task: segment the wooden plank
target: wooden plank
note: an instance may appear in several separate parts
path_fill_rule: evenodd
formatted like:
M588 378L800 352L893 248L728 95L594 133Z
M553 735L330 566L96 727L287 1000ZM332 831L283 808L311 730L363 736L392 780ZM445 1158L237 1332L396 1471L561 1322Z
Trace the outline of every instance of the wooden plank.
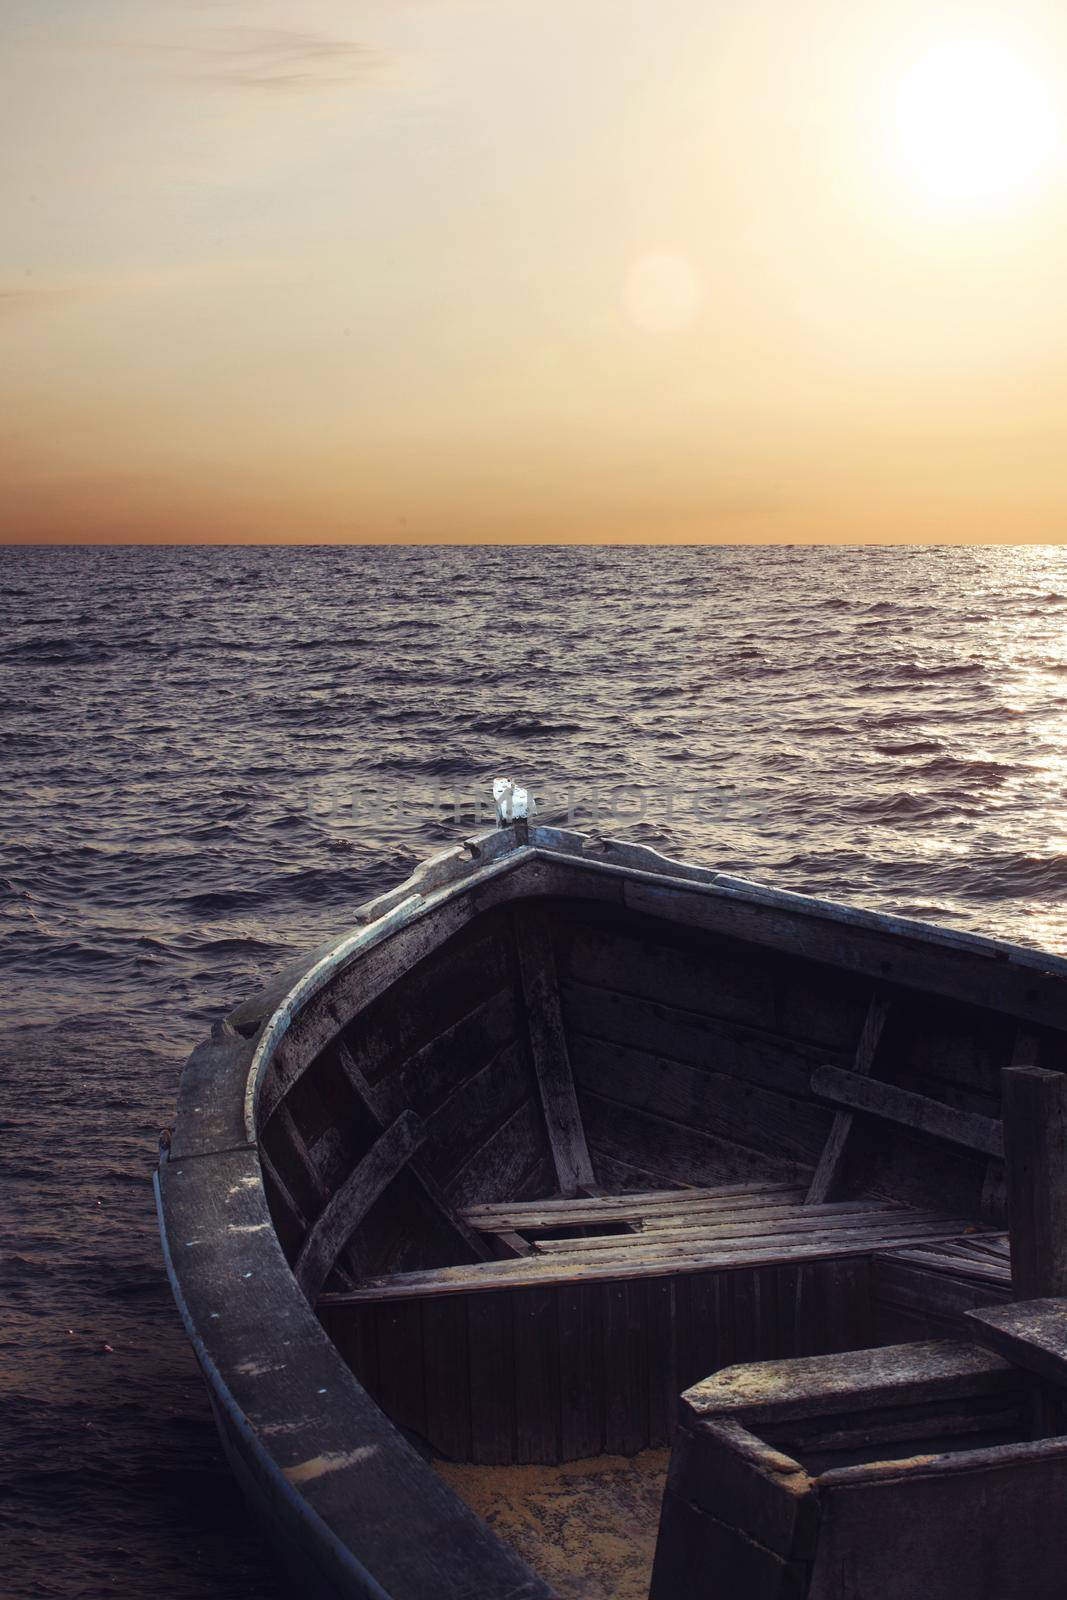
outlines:
M699 1367L694 1368L692 1321L691 1285L694 1280L685 1274L678 1274L670 1278L674 1291L674 1315L677 1370L672 1405L672 1425L677 1425L678 1399L682 1391L698 1377L705 1374ZM646 1278L646 1288L660 1280Z
M419 1302L391 1302L376 1306L374 1331L378 1364L378 1400L389 1417L401 1427L421 1435L426 1433L426 1402L423 1318L423 1305Z
M746 1362L762 1359L763 1355L759 1340L760 1308L756 1269L749 1269L731 1274L733 1290L734 1361Z
M330 1338L360 1383L377 1400L380 1396L379 1366L377 1344L377 1307L371 1306L349 1307L323 1311L320 1320ZM461 1300L441 1303L462 1304Z
M977 1401L967 1397L945 1406L906 1408L885 1413L866 1411L828 1423L826 1418L776 1427L775 1445L803 1462L810 1475L841 1470L853 1453L861 1460L913 1459L920 1454L928 1456L989 1448L1027 1436L1028 1424L1021 1387L1019 1392Z
M808 1165L815 1160L827 1139L828 1113L823 1107L784 1095L713 1070L710 1064L696 1066L660 1055L571 1033L571 1054L578 1094L589 1091L759 1151L767 1151Z
M747 1427L892 1406L901 1406L1016 1390L1019 1380L1009 1362L967 1340L939 1340L733 1367L728 1373L716 1373L690 1388L681 1399L687 1427L695 1421L735 1417Z
M908 1209L896 1201L877 1195L860 1196L855 1199L830 1202L817 1208L808 1206L801 1190L799 1199L795 1194L784 1194L777 1200L752 1196L749 1200L736 1198L718 1206L698 1205L680 1208L673 1214L666 1210L650 1212L641 1225L645 1232L658 1236L666 1231L711 1225L793 1219L814 1222L821 1218L830 1219L870 1212L897 1212Z
M977 1309L966 1313L969 1329L977 1340L1019 1366L1061 1387L1067 1386L1067 1300L1060 1298L1042 1298Z
M338 1137L353 1139L360 1148L369 1131L367 1114L352 1107L350 1089L336 1062L328 1052L316 1060L291 1091L276 1113L284 1125L287 1111L291 1115L323 1181L333 1190L347 1175L352 1163L343 1149L338 1150Z
M940 1257L956 1257L969 1263L983 1264L994 1261L1005 1270L1010 1270L1010 1244L1007 1236L1002 1234L974 1235L966 1240L943 1243L930 1249L929 1255Z
M986 1166L982 1195L982 1216L985 1221L995 1224L1003 1224L1007 1219L1008 1200L1006 1162L991 1156ZM1017 1029L1014 1039L1010 1065L1014 1067L1038 1066L1041 1047L1041 1038L1032 1028L1022 1025Z
M879 1342L898 1342L884 1333L888 1319L890 1327L899 1313L918 1319L921 1327L930 1329L923 1336L929 1338L949 1332L954 1337L965 1335L967 1331L962 1320L966 1312L981 1306L999 1303L1008 1297L1010 1290L1006 1283L967 1277L959 1277L931 1269L919 1256L904 1252L893 1252L873 1258L873 1281L874 1313Z
M532 1095L468 1157L464 1164L449 1180L445 1193L447 1198L458 1210L467 1205L484 1202L517 1192L532 1169L538 1165L539 1151L544 1141L543 1123L537 1099Z
M818 1513L808 1477L794 1459L760 1439L735 1422L704 1422L699 1429L680 1428L670 1475L671 1488L705 1512L738 1531L759 1546L783 1556L810 1557L814 1550L818 1531Z
M441 1187L534 1088L532 1070L513 1038L517 1006L510 992L492 996L382 1079L370 1084L362 1055L358 1061L345 1044L332 1053L345 1080L381 1127L408 1107L424 1117L426 1141L411 1169L411 1184L421 1192L421 1205L432 1213L437 1228L423 1230L439 1234L447 1249L448 1233L455 1234L458 1251L454 1259L489 1257L493 1252L450 1211Z
M630 874L623 881L624 904L630 909L751 943L763 945L867 976L880 983L899 983L1060 1028L1067 1026L1067 995L1060 972L1047 970L1057 959L1012 948L1005 952L992 945L966 941L882 914L875 915L799 896L787 901L784 895L749 884L697 886L645 880L643 875Z
M803 1164L717 1137L672 1119L664 1118L583 1089L580 1099L587 1134L592 1146L624 1161L640 1161L657 1171L684 1183L709 1185L739 1182L794 1182L809 1170Z
M515 1459L515 1412L516 1378L512 1294L502 1292L470 1297L467 1308L468 1320L469 1380L471 1420L471 1460L480 1465L508 1465ZM463 1382L463 1374L457 1371L454 1382Z
M542 907L531 904L517 911L514 922L520 976L525 1003L530 1045L546 1127L560 1190L566 1193L596 1182L577 1100L562 1016L548 918Z
M730 1525L707 1513L668 1487L664 1497L649 1600L718 1600L722 1597L741 1597L745 1600L802 1600L807 1587L807 1568L800 1562L786 1561Z
M799 1213L768 1208L763 1211L720 1220L715 1213L696 1213L683 1224L666 1223L628 1235L616 1234L535 1241L533 1248L536 1254L561 1255L605 1249L625 1248L645 1251L673 1244L700 1241L719 1242L761 1237L782 1238L825 1230L837 1222L853 1227L916 1214L891 1203L849 1202L835 1207L803 1208Z
M783 1222L795 1220L818 1226L820 1218L830 1222L834 1217L871 1213L897 1213L909 1209L892 1200L871 1199L831 1203L828 1207L811 1208L792 1200L763 1204L754 1196L752 1203L718 1206L710 1204L683 1208L673 1215L666 1210L652 1211L642 1219L604 1213L595 1218L573 1222L566 1218L524 1221L518 1224L525 1235L564 1232L562 1237L536 1240L538 1247L547 1250L577 1248L597 1240L618 1244L628 1238L644 1239L651 1245L664 1242L668 1234L736 1225Z
M1006 1147L1013 1295L1021 1301L1067 1294L1067 1075L1035 1067L1012 1067L1003 1072L1005 1143Z
M447 1186L454 1174L462 1168L472 1153L482 1146L535 1091L522 1044L516 1041L504 1047L462 1083L432 1114L425 1116L426 1142L420 1157L420 1167L443 1187Z
M314 1160L289 1105L283 1101L276 1114L280 1129L308 1185L320 1201L325 1203L330 1193L329 1187Z
M450 1460L467 1461L471 1458L471 1404L468 1371L469 1358L467 1316L467 1300L463 1297L440 1297L423 1302L423 1356L425 1375L426 1438L440 1455Z
M516 1437L515 1461L527 1463L554 1463L560 1460L561 1403L560 1396L560 1358L556 1300L550 1288L536 1288L516 1292L513 1298L514 1320Z
M968 1255L951 1253L952 1243L941 1243L936 1249L930 1250L923 1246L912 1248L902 1247L885 1258L911 1263L932 1274L942 1274L958 1278L971 1278L978 1282L988 1282L1010 1288L1010 1264L987 1257L982 1259Z
M430 1031L455 1022L473 1006L509 984L504 934L508 909L490 909L476 890L472 895L463 894L404 926L339 974L331 989L313 999L313 1035L324 1043L336 1033L336 1023L343 1023L347 1040L375 1083L424 1045ZM512 897L488 886L490 901Z
M275 1191L286 1213L294 1227L298 1229L301 1235L306 1232L308 1225L305 1215L266 1150L261 1147L258 1153L263 1171L268 1180L268 1198L272 1198L271 1190Z
M871 1075L885 1076L918 1092L985 1115L999 1117L1001 1092L1000 1073L1006 1063L1018 1023L1010 1016L911 991L899 1001L893 1021L893 1038L887 1054L892 1070Z
M901 1459L895 1451L880 1462L828 1470L816 1479L822 1526L811 1574L809 1600L914 1600L918 1597L963 1597L980 1600L1060 1600L1067 1566L1067 1521L1062 1514L1067 1488L1067 1441L1060 1438L932 1454L922 1451Z
M618 1160L596 1146L593 1141L589 1141L590 1154L601 1185L616 1193L626 1193L657 1188L670 1181L669 1176L631 1162ZM683 1183L675 1181L675 1189L684 1187Z
M514 1186L514 1197L518 1202L529 1196L541 1196L553 1191L555 1171L546 1145L543 1149L539 1146L534 1153L532 1162L519 1177Z
M777 1069L783 1064L773 1057L776 1042L787 1051L814 1049L821 1061L841 1050L850 1055L866 1001L862 983L797 960L784 960L765 950L755 953L745 945L707 935L694 938L687 927L673 928L665 921L631 917L628 926L612 908L592 926L575 924L574 917L593 918L593 908L574 902L564 910L569 932L560 942L560 974L564 989L582 985L684 1015L694 1027L705 1025L723 1037L752 1042L750 1057L755 1072L762 1072L761 1055ZM731 1061L731 1070L744 1076L744 1067Z
M295 1162L300 1175L309 1190L319 1202L319 1217L331 1197L331 1188L318 1161L309 1148L289 1104L283 1101L276 1113L274 1138L283 1140L287 1145L291 1161ZM345 1286L354 1285L360 1274L357 1260L342 1248L332 1266ZM293 1261L297 1260L306 1241L310 1225L305 1222ZM261 1148L261 1157L266 1158L265 1149ZM286 1194L291 1197L290 1191L282 1184ZM281 1184L280 1174L276 1174Z
M287 1260L292 1264L298 1253L308 1228L307 1218L282 1176L274 1165L265 1147L260 1147L259 1155L265 1181L264 1188L273 1222ZM349 1285L353 1280L346 1273Z
M990 1155L1003 1154L1003 1131L1000 1121L955 1108L880 1080L873 1080L843 1069L828 1066L816 1069L812 1076L812 1091L823 1099L906 1126L919 1132Z
M431 1212L450 1230L456 1234L459 1241L473 1260L490 1259L492 1252L475 1229L471 1228L448 1202L436 1181L424 1171L416 1158L409 1163L409 1174ZM382 1129L388 1124L387 1100L377 1086L371 1085L344 1041L338 1038L334 1046L336 1060L354 1091Z
M605 1332L603 1353L605 1397L605 1454L631 1456L648 1446L649 1406L648 1360L645 1303L645 1284L639 1280L610 1283L605 1300Z
M742 1084L806 1100L811 1068L837 1056L835 1050L795 1042L764 1029L742 1027L670 1005L664 997L649 1000L569 981L561 985L561 1005L569 1039L577 1035L716 1072Z
M668 1444L674 1432L678 1397L682 1386L678 1376L678 1332L676 1306L679 1279L659 1278L647 1281L645 1286L648 1352L649 1412L648 1419L648 1444L653 1447Z
M804 1187L790 1183L752 1183L710 1187L649 1191L620 1195L606 1195L590 1199L556 1198L517 1203L511 1202L467 1207L461 1214L471 1226L486 1232L513 1229L525 1230L565 1225L593 1226L600 1221L638 1221L660 1214L672 1216L690 1208L704 1209L721 1207L792 1203L803 1197Z
M839 1189L844 1169L846 1151L853 1124L853 1114L849 1111L838 1111L835 1116L807 1195L808 1204L821 1204L833 1198ZM852 1070L862 1077L870 1074L889 1011L889 999L876 993L871 999L856 1049Z
M425 1117L498 1050L519 1036L519 1012L517 996L510 986L483 996L484 983L479 982L469 1009L453 1021L436 1023L438 1030L414 1051L409 1046L394 1063L378 1060L358 1024L342 1042L373 1089L379 1112L387 1121L409 1106ZM413 1021L408 1010L419 1005L418 996L409 993L410 986L406 981L383 1014L380 1032L385 1037L390 1024L401 1039L409 1038L416 1023L424 1034L428 1019L447 1019L455 1008L446 991L433 995L436 1011L416 1013ZM494 962L494 982L505 982L498 955ZM459 989L464 974L460 973L453 987Z
M682 1378L684 1387L718 1369L732 1364L737 1358L736 1331L734 1304L737 1275L733 1273L705 1271L688 1275L688 1344Z
M564 1271L570 1266L579 1269L612 1260L624 1261L636 1258L650 1262L666 1257L713 1257L735 1251L775 1253L779 1249L841 1238L847 1243L884 1235L928 1235L936 1239L955 1238L962 1231L959 1219L950 1219L941 1211L920 1211L897 1207L869 1213L801 1217L795 1225L787 1220L780 1228L742 1222L710 1227L646 1231L636 1234L618 1234L574 1241L538 1241L528 1263L533 1268L544 1262ZM569 1247L560 1251L551 1248L555 1243L565 1243Z
M314 1302L334 1264L361 1220L379 1197L407 1164L413 1151L422 1143L425 1134L423 1125L413 1112L405 1112L382 1134L333 1197L306 1236L294 1267L295 1276L308 1299Z
M796 1338L795 1350L798 1355L820 1355L865 1348L875 1341L872 1309L871 1262L867 1254L805 1264L798 1271L795 1308Z
M646 1253L599 1251L587 1258L579 1256L550 1257L534 1255L520 1260L493 1261L469 1266L418 1270L370 1280L356 1289L323 1297L328 1305L452 1293L479 1292L549 1283L608 1281L751 1266L767 1266L867 1254L923 1239L952 1238L962 1235L972 1225L964 1219L947 1219L931 1221L906 1220L880 1228L872 1225L863 1230L838 1229L804 1236L802 1242L766 1240L720 1246L672 1246Z
M554 1291L558 1310L561 1415L560 1422L561 1460L583 1460L602 1454L604 1440L604 1404L603 1319L605 1291L602 1285L568 1284Z
M631 1264L644 1262L651 1268L659 1263L678 1261L703 1266L797 1259L868 1253L867 1242L892 1239L903 1245L956 1238L973 1224L960 1218L950 1218L938 1212L921 1212L898 1208L866 1218L844 1218L808 1225L802 1223L779 1230L758 1227L752 1232L727 1227L721 1230L686 1229L675 1234L618 1235L576 1242L576 1248L550 1252L548 1242L539 1243L523 1264L540 1276L569 1277L591 1273L598 1276L616 1266L628 1271ZM889 1248L874 1242L869 1248ZM373 1282L388 1281L378 1275ZM583 1243L595 1248L582 1250Z
M338 971L303 1007L275 1050L268 1075L263 1080L258 1101L258 1122L262 1130L286 1095L323 1048L336 1039L341 1029L351 1025L353 1017L406 977L418 963L437 951L495 899L508 900L516 891L515 879L507 880L506 869L495 863L487 872L494 875L484 885L487 895L475 894L473 887L435 908L431 915L418 915L362 953L358 960ZM395 1015L390 1018L393 1039L396 1035L398 1023ZM418 1021L422 1014L419 1010L408 1013Z
M776 1276L778 1317L777 1332L779 1357L791 1357L799 1354L797 1319L800 1291L800 1282L803 1268L800 1264L778 1265L772 1269Z
M762 1360L776 1359L780 1356L789 1352L783 1351L779 1343L780 1320L778 1302L779 1281L777 1267L757 1268L754 1273L757 1319L755 1332L756 1340L756 1358Z

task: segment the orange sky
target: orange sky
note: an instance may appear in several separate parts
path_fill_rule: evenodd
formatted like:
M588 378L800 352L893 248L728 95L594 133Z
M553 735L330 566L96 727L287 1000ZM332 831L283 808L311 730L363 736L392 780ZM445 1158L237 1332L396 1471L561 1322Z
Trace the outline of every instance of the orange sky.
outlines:
M1067 347L1067 158L1058 107L1067 104L1067 15L1060 4L731 0L218 0L8 0L0 17L0 538L7 541L763 541L1059 541L1067 531Z

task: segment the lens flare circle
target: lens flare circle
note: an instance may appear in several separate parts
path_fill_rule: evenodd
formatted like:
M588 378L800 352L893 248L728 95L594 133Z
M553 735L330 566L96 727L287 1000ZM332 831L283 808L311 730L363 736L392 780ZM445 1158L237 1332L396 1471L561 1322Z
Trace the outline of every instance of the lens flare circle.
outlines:
M623 302L629 316L636 325L646 331L660 333L678 332L691 324L699 313L703 300L703 289L700 277L692 261L684 255L664 252L652 252L643 255L631 264L623 286Z

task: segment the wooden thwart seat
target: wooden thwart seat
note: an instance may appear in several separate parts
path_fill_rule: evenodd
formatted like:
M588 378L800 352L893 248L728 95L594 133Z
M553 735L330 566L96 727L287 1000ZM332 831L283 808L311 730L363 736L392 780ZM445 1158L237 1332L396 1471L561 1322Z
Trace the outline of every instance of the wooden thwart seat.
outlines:
M486 1233L508 1230L518 1231L566 1226L595 1226L599 1223L629 1222L636 1223L661 1215L675 1216L719 1207L736 1197L755 1205L791 1201L803 1196L803 1187L790 1183L742 1184L570 1198L565 1197L474 1206L463 1212L470 1227Z
M872 1262L878 1251L970 1237L971 1220L870 1198L807 1206L804 1186L777 1182L606 1196L582 1196L471 1206L461 1221L485 1239L509 1236L516 1252L505 1258L395 1272L317 1297L318 1315L359 1379L391 1416L449 1458L492 1464L575 1460L599 1454L630 1454L671 1440L679 1394L699 1377L729 1363L877 1344L871 1316Z
M685 1393L663 1508L651 1593L652 1600L712 1600L712 1596L810 1596L812 1600L911 1600L920 1594L954 1600L978 1596L1060 1597L1067 1536L1061 1506L1067 1475L1067 1440L1035 1435L1029 1384L1015 1365L970 1341L955 1340L901 1345L822 1357L733 1367L705 1379Z
M973 1310L967 1317L969 1330L974 1338L1003 1357L1062 1389L1067 1388L1067 1300L1059 1296Z
M421 1269L372 1278L352 1289L322 1297L322 1303L336 1306L449 1294L551 1286L555 1284L656 1277L742 1268L770 1267L874 1253L898 1246L958 1238L974 1231L973 1220L930 1210L913 1210L883 1199L860 1199L815 1206L805 1203L801 1186L774 1184L532 1201L471 1208L462 1215L467 1225L487 1235L511 1235L525 1250L506 1259Z

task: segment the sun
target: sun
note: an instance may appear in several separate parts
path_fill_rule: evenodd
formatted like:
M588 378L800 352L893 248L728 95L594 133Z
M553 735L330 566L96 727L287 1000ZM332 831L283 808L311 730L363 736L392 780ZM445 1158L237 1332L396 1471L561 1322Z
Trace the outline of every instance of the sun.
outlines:
M896 165L909 184L938 206L955 209L982 209L1011 202L1033 191L1049 173L1062 139L1061 122L1051 87L1040 71L1009 49L984 41L951 41L932 46L907 69L895 87L889 134Z

